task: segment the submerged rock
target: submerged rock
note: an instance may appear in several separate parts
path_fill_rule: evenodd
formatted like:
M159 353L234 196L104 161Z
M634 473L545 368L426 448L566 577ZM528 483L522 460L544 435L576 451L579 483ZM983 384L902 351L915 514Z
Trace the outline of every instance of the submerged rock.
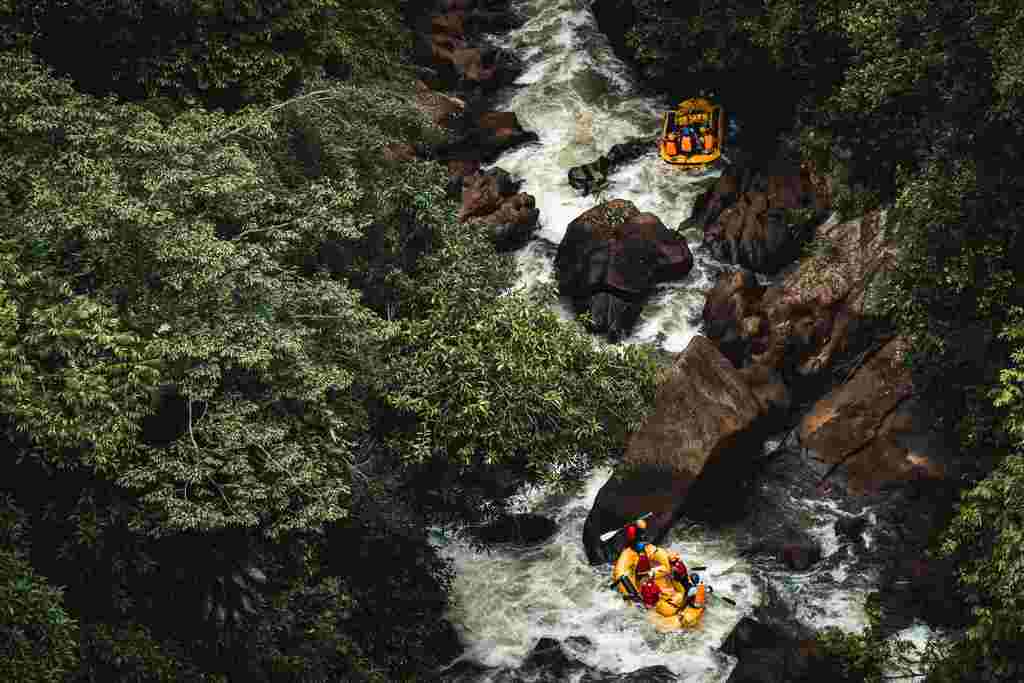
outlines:
M744 616L723 643L722 651L738 658L737 664L726 683L812 683L835 680L834 672L830 669L836 663L827 661L820 652L815 641L811 639L796 638L779 628Z
M571 168L568 173L568 181L571 187L581 192L584 197L607 183L608 176L622 165L634 160L647 153L655 150L655 144L653 140L645 138L637 138L614 145L607 154L599 157L595 161Z
M561 643L556 639L545 637L540 639L517 673L529 680L538 683L558 683L569 679L580 672L591 668L567 653Z
M655 665L624 674L618 674L602 672L587 673L580 679L580 683L673 683L680 680L673 672L663 665Z
M541 515L533 514L516 514L506 516L476 531L475 535L484 543L499 544L532 545L545 541L558 530L555 521Z
M862 540L861 536L868 523L867 517L860 515L855 517L841 517L835 521L834 528L836 535L858 543Z

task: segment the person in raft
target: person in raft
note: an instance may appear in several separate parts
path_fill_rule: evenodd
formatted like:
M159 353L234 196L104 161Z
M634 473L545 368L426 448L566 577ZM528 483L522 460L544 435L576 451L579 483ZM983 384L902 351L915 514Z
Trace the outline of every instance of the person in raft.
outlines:
M646 520L641 519L626 525L626 536L628 545L634 549L639 554L639 558L636 569L637 575L644 574L650 571L650 560L648 556L644 551L645 541L647 530L647 525Z
M678 556L674 556L671 562L671 566L673 578L678 582L686 589L687 599L687 605L692 604L693 599L696 594L698 586L700 582L700 576L695 573L689 573L685 564Z

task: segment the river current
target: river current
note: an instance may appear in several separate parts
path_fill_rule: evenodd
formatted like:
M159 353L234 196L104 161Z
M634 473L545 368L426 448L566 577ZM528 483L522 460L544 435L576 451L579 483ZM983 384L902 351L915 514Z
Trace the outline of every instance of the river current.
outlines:
M541 637L586 636L595 645L578 655L585 663L620 673L661 663L687 681L725 681L736 661L717 650L737 621L771 596L787 605L798 619L813 628L832 625L853 631L865 626L864 599L876 582L878 569L869 560L873 526L869 525L860 544L841 543L832 528L837 518L857 514L872 516L872 509L823 497L794 447L774 459L760 480L750 514L736 524L712 527L684 520L674 528L665 544L680 553L689 565L707 565L704 577L718 592L736 600L736 607L713 598L700 630L659 634L642 613L609 589L610 566L590 567L581 544L583 522L610 470L596 471L581 490L571 494L533 490L523 494L519 508L552 516L560 527L555 537L536 548L477 551L455 537L439 541L442 553L453 560L457 573L449 617L468 646L463 657L491 666L518 666ZM569 168L595 159L614 145L636 136L656 136L663 112L675 104L640 95L629 69L615 57L586 0L521 0L516 6L527 19L519 28L490 41L516 53L528 67L513 86L499 96L495 109L514 111L524 128L537 132L540 142L504 153L494 164L523 180L522 191L535 196L541 224L535 239L516 253L521 286L553 281L553 257L570 221L599 202L594 196L581 197L568 183ZM673 228L689 216L696 196L721 173L715 169L692 175L662 162L653 151L613 173L606 197L627 199ZM654 342L668 352L680 352L699 331L699 313L719 265L697 251L694 242L695 266L686 280L660 285L647 304L634 332L624 343ZM806 572L790 571L772 557L740 552L772 525L797 526L821 543L824 559ZM570 308L563 302L555 307L564 318L572 319ZM920 639L924 632L917 626L903 635Z

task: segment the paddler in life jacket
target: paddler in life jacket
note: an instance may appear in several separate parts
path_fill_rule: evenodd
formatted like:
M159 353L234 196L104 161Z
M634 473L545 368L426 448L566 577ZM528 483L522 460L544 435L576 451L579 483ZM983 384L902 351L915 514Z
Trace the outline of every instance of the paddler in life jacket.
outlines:
M698 574L694 573L689 573L685 564L677 554L671 560L672 577L686 589L687 604L693 604L693 599L697 592L697 587L700 582L700 578Z
M637 575L647 573L650 569L650 561L644 550L646 543L647 525L646 520L641 519L626 526L626 534L628 545L638 553L639 557L636 569Z

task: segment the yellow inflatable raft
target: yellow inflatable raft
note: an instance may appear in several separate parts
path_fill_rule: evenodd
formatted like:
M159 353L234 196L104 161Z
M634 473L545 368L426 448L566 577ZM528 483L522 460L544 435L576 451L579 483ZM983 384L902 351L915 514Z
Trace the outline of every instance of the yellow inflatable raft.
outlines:
M663 119L663 128L659 143L659 152L662 159L669 163L691 167L701 167L718 159L722 153L722 147L725 136L725 115L721 106L715 105L703 98L693 98L680 103L675 111L665 112ZM683 129L687 127L691 129L691 135L685 135Z
M683 628L692 628L699 625L705 610L705 587L702 582L698 587L692 606L684 606L686 601L686 588L673 578L671 570L671 556L666 550L647 543L645 549L656 583L661 590L661 598L650 613L652 619L659 630L677 630ZM636 570L640 556L633 548L627 547L621 552L613 569L612 578L621 594L627 599L637 599L640 595L633 595L633 591L638 591L640 586ZM628 587L623 578L629 579Z

